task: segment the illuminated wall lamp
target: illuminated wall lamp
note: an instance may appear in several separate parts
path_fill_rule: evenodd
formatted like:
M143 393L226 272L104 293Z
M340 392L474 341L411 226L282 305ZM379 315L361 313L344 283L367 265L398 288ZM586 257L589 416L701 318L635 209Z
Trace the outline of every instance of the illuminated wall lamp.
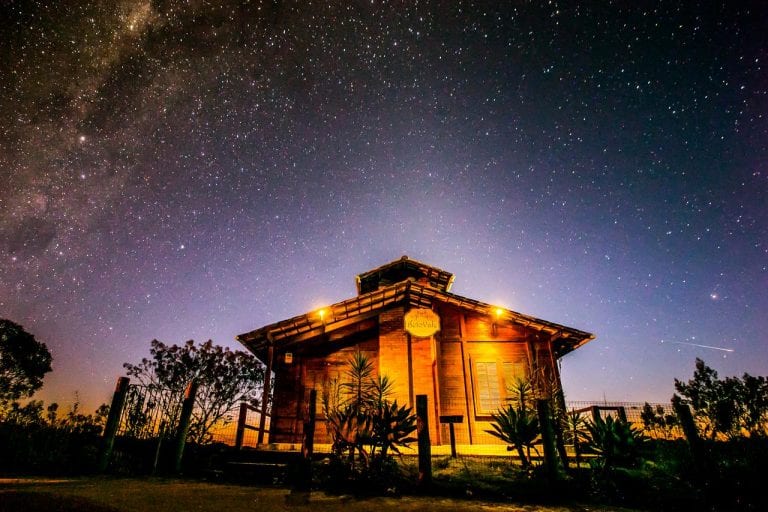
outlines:
M505 311L501 308L495 308L493 312L492 335L497 337L498 331L498 322L501 318Z

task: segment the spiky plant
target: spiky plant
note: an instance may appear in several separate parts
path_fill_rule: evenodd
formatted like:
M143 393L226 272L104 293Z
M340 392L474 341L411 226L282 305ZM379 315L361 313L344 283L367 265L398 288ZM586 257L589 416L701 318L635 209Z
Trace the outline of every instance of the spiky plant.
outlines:
M530 453L533 446L540 434L540 430L538 418L534 412L523 407L516 407L509 405L492 414L493 421L491 425L492 429L484 431L508 444L516 450L524 468L531 466Z
M623 467L631 467L637 464L641 458L642 448L646 438L643 433L624 420L615 419L610 415L604 420L598 416L592 423L587 423L586 427L588 432L589 448L597 455L599 463L604 469L610 469L618 466Z

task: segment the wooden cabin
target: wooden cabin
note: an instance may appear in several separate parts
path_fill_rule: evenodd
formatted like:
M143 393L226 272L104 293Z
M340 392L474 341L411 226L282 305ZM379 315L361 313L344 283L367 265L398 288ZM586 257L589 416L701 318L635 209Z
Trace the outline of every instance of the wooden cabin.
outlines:
M369 357L378 373L394 380L394 399L415 409L415 396L424 394L428 396L430 436L433 445L448 444L447 426L439 421L451 415L461 422L454 425L460 444L479 445L497 442L483 430L489 429L490 415L511 398L515 378L531 379L540 394L560 385L558 359L593 339L592 334L450 293L454 277L452 273L405 257L358 275L356 297L239 335L238 339L274 373L273 390L265 385L265 393L272 396L271 419L268 443L300 443L310 389L317 389L319 402L323 387L334 379L343 380L348 361L357 350ZM326 431L319 423L315 435L315 443L330 442ZM318 403L318 418L322 420L322 409Z

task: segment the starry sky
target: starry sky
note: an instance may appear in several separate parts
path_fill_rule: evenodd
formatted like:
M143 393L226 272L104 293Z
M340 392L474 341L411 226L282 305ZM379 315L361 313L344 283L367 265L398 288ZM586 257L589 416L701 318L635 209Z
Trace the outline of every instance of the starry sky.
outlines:
M455 273L455 293L595 333L598 339L563 358L563 380L568 400L667 401L676 377L688 379L699 356L723 375L768 374L768 112L768 9L759 2L644 2L202 1L6 1L0 10L0 315L23 325L51 348L54 368L38 398L66 403L78 398L88 408L108 400L123 364L146 357L151 338L171 343L207 339L236 348L235 335L355 295L354 275L406 255Z

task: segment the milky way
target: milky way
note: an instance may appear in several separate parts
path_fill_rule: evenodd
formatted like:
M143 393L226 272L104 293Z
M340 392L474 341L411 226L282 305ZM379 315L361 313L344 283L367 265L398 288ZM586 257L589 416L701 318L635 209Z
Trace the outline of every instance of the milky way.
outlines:
M123 363L146 356L151 338L177 343L192 338L236 346L233 335L354 295L354 275L406 254L457 274L454 292L595 333L598 339L563 359L564 384L569 399L667 400L674 377L689 377L698 356L724 374L768 374L768 207L768 44L768 11L757 4L667 1L636 6L629 2L498 2L190 2L125 0L120 2L1 2L0 15L0 316L20 323L51 347L55 366L40 397L93 404L106 399Z

